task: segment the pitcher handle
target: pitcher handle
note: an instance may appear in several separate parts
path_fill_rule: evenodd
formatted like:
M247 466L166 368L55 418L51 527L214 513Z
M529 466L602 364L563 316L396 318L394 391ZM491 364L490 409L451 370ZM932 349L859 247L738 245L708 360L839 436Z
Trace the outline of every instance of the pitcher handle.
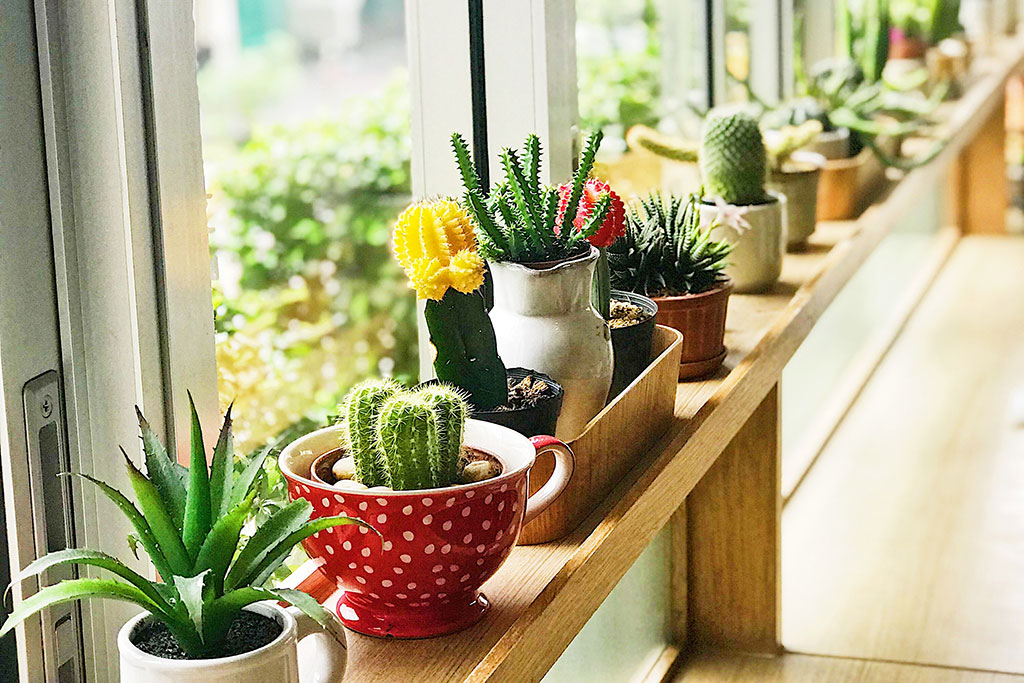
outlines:
M297 627L299 683L339 683L344 677L347 661L347 649L344 629L339 624L336 633L329 632L304 613L294 607L288 607L287 611L292 615L296 622Z
M524 525L527 524L551 504L562 492L568 484L574 471L575 459L573 451L563 442L551 436L535 436L530 439L536 450L536 457L548 452L553 453L555 460L553 472L547 482L528 499L525 512Z

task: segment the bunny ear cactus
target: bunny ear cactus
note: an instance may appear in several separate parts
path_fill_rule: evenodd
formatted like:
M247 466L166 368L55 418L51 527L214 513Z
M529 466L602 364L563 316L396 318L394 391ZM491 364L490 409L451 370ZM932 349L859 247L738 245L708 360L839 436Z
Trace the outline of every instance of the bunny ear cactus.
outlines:
M346 419L349 444L354 441L353 432L372 430L375 443L373 449L350 452L356 461L357 479L360 472L370 470L359 462L368 458L381 465L385 484L396 490L411 490L449 486L457 480L465 425L469 412L469 406L458 390L442 385L428 386L412 392L403 390L393 393L375 410L369 404L348 401L353 408ZM393 388L388 380L364 384L361 392L382 396ZM361 483L369 486L374 484L361 479Z
M756 119L742 107L725 107L711 110L703 123L701 148L699 153L701 171L707 195L713 197L721 197L726 203L734 205L748 205L764 203L768 198L765 188L767 157L761 133Z
M188 469L179 465L159 441L142 414L138 412L145 459L145 474L124 454L127 474L137 502L105 483L86 475L77 475L98 487L130 520L138 540L162 578L162 583L145 578L111 555L86 549L72 549L51 553L31 563L17 575L16 581L43 574L48 568L64 565L95 566L118 578L82 578L64 581L43 589L21 602L0 629L0 637L8 633L20 622L35 613L55 605L88 598L103 598L133 603L145 609L166 626L186 655L195 658L216 657L222 650L230 626L244 606L271 599L292 604L341 639L340 623L312 597L299 591L263 587L275 570L283 563L295 545L315 533L341 525L364 523L348 517L329 517L311 520L312 505L302 498L276 511L244 544L241 531L257 503L258 482L267 452L255 457L240 474L234 471L229 407L208 469L199 420L193 405L191 413L191 461Z
M468 213L455 202L445 198L413 205L400 215L395 225L393 240L395 255L420 298L426 299L425 316L432 344L436 351L434 366L438 378L465 389L475 406L488 411L507 402L506 370L498 354L495 336L480 288L484 280L484 264L479 254Z

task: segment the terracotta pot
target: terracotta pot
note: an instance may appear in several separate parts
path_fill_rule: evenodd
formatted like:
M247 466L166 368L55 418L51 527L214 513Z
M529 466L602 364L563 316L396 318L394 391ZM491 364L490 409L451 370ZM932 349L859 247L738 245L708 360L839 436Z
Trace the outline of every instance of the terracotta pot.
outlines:
M365 520L382 535L375 535L363 527L347 526L320 532L302 543L310 557L325 561L320 570L345 591L338 603L338 614L344 624L357 632L380 637L417 638L436 636L466 628L481 618L490 604L479 588L509 556L524 523L536 516L560 494L570 479L574 465L572 451L563 443L547 435L529 439L505 427L470 419L466 426L465 445L494 457L503 466L500 476L473 484L412 491L344 490L318 483L309 476L314 459L337 448L342 434L339 427L324 428L292 442L280 455L279 466L287 481L290 499L305 498L313 504L313 518L344 514ZM542 488L528 499L529 474L538 455L550 452L555 456L555 472Z
M749 228L738 228L722 225L712 230L712 238L718 240L725 239L734 246L725 272L732 280L736 293L758 293L770 289L781 274L782 262L786 249L787 230L786 221L787 215L785 210L786 198L776 192L769 191L770 201L760 204L743 207L747 210L743 217L749 224ZM717 216L717 207L713 204L701 204L702 220L705 215Z
M652 342L658 309L656 302L649 298L635 293L612 289L612 299L629 302L642 308L650 316L644 321L630 326L611 329L614 364L613 379L608 398L609 403L640 375L649 364Z
M901 37L899 38L890 40L889 51L889 59L895 60L904 59L921 59L924 55L928 45L921 39L916 37Z
M731 281L727 281L719 286L702 293L679 296L655 297L658 308L657 323L677 330L683 334L679 373L679 379L687 379L711 374L719 368L726 356L724 341L728 302L733 286Z
M281 634L269 644L250 652L229 657L195 660L172 660L142 652L133 642L136 635L154 619L147 611L128 621L119 632L117 641L120 658L120 680L124 683L195 683L251 683L255 681L273 681L281 683L330 683L343 680L347 658L346 647L327 633L309 617L295 608L283 608L269 601L248 606L246 610L274 619L282 628Z
M817 211L817 221L843 220L850 219L858 214L861 198L859 181L863 174L862 169L866 162L866 155L862 153L847 159L828 160L822 170L819 181Z
M587 424L605 406L613 374L611 335L609 326L591 305L591 286L599 250L591 248L590 252L580 257L547 264L490 263L494 286L494 306L490 314L496 336L499 355L507 365L531 368L550 376L564 388L565 394L555 436L568 441L581 434Z
M827 162L822 155L808 152L795 152L781 170L771 170L768 187L786 196L787 228L787 248L791 251L799 251L805 248L809 237L815 230L817 215L818 189L821 170Z

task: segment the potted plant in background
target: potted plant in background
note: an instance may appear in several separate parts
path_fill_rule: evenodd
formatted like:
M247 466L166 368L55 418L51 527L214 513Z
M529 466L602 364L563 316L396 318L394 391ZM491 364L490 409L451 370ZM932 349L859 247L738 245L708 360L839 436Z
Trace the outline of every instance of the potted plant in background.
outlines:
M343 405L339 423L300 438L285 448L278 460L292 499L310 501L317 516L359 513L384 535L380 538L364 531L340 530L305 539L306 552L324 562L320 570L344 590L337 611L345 625L363 634L404 638L432 637L464 628L478 621L490 605L478 589L508 557L523 525L553 501L569 482L574 462L571 449L552 437L527 438L500 425L468 419L469 407L459 390L444 384L424 385L410 392L392 380L370 380L351 391ZM541 489L528 498L529 474L538 454L549 452L555 455L555 472Z
M744 107L725 107L710 110L704 121L699 159L705 194L701 211L707 223L717 222L714 234L732 244L731 262L726 271L733 281L737 292L760 292L771 288L780 275L786 244L786 214L783 210L785 196L765 189L767 156L758 122Z
M480 252L489 263L494 283L494 306L490 314L496 335L498 352L506 363L535 369L552 377L566 390L555 436L567 440L574 439L605 405L612 379L612 351L609 326L591 304L591 288L599 252L587 240L600 233L616 200L606 191L587 199L583 194L601 138L600 131L588 136L578 169L560 201L560 189L540 183L541 145L536 135L527 136L523 152L507 149L500 154L506 178L487 193L471 161L468 147L460 135L453 133L452 142L465 189L464 202L474 220Z
M818 199L818 189L821 172L827 161L822 155L801 150L821 133L822 125L818 120L810 120L798 126L786 126L778 130L768 130L763 133L769 161L769 175L768 188L778 192L786 197L787 248L793 252L805 249L809 236L815 231Z
M701 229L698 195L692 195L685 202L681 197L650 194L629 209L626 235L609 249L613 284L618 288L652 297L658 303L658 322L680 331L683 335L679 379L685 379L707 375L718 369L725 357L724 337L728 300L733 285L723 271L731 248L728 242L712 240L711 234L714 224Z
M263 587L299 541L342 525L357 525L366 533L370 528L350 516L323 516L311 522L312 504L299 499L275 513L242 545L242 528L257 503L257 483L266 453L254 459L237 477L234 472L229 408L208 468L199 421L193 406L191 422L191 463L188 470L173 461L139 412L146 473L139 470L125 453L126 469L137 503L112 487L87 475L78 475L97 486L132 522L136 543L144 549L163 581L158 583L145 578L114 557L98 551L75 549L54 552L33 562L20 573L17 580L40 575L59 564L99 567L120 579L77 578L49 586L23 601L0 629L0 637L25 618L52 605L93 597L131 602L147 610L124 625L118 636L121 680L127 683L146 681L226 683L248 683L256 678L287 683L329 683L342 679L346 661L345 636L336 619L310 596L299 591ZM296 646L299 640L314 634L330 636L317 638L315 659L299 663ZM281 608L277 602L289 603L293 608Z
M498 353L494 330L489 317L482 289L485 265L479 254L469 214L456 202L448 198L413 204L400 215L395 225L393 237L394 253L420 299L425 300L424 315L435 354L433 364L437 379L463 389L473 407L475 418L508 426L526 436L554 434L564 394L563 388L548 376L526 368L513 368L507 371Z

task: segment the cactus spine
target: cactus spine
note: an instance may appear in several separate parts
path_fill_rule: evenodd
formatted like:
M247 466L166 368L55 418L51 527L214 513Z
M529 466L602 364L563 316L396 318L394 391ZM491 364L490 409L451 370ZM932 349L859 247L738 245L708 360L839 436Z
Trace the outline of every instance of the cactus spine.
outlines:
M388 379L365 383L354 389L347 402L347 441L356 464L356 479L368 486L388 485L395 490L410 490L448 486L455 482L459 474L459 464L465 425L469 408L459 391L444 385L433 385L407 392ZM378 478L366 480L364 472ZM358 450L351 445L359 443L363 447Z
M391 398L402 390L401 384L389 379L382 380L370 380L357 385L349 394L341 412L347 423L345 446L354 459L357 479L368 487L377 486L386 484L386 473L384 467L383 454L380 450L376 432L376 425L381 408Z
M764 189L767 163L765 148L757 120L742 108L732 107L711 109L703 124L700 157L700 165L707 196L720 197L729 204L738 205L764 204L768 197Z

